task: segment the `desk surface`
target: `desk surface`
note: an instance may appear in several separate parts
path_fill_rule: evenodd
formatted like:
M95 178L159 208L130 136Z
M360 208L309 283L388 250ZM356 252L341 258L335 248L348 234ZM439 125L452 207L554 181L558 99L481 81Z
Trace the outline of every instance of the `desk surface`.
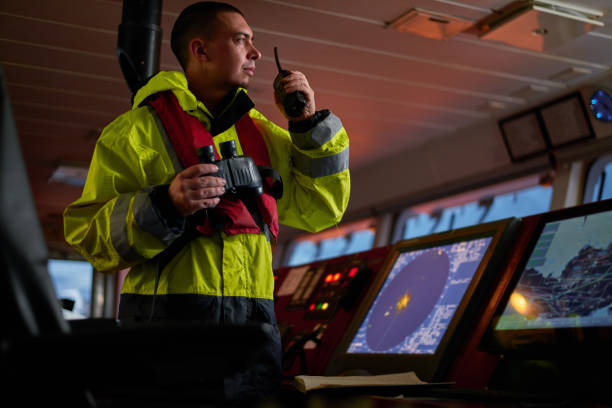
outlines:
M558 407L569 408L612 408L612 396L606 394L605 389L595 393L573 392L569 390L560 390L556 393L550 394L482 390L460 389L449 387L392 387L376 388L372 387L367 389L332 389L312 391L307 394L303 394L294 389L284 388L281 393L280 407L297 408L342 408L346 407L367 408L479 408L554 408Z

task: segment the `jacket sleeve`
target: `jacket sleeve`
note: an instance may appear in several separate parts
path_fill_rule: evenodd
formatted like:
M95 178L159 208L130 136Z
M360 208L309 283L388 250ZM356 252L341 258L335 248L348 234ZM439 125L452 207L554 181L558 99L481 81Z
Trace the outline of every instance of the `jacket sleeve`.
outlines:
M289 132L272 123L256 112L252 116L259 126L266 141L272 165L281 175L284 186L284 194L277 204L280 223L311 232L319 231L339 223L347 206L350 193L350 178L348 165L349 157L349 143L347 134L339 118L329 111L319 111L311 123L290 124Z
M82 196L64 210L64 230L66 241L88 260L99 271L110 272L137 264L153 257L167 247L172 240L182 233L185 219L172 212L173 206L168 207L167 185L172 179L174 172L171 160L158 150L141 142L143 135L156 131L144 121L138 122L131 112L110 124L103 132L95 148Z

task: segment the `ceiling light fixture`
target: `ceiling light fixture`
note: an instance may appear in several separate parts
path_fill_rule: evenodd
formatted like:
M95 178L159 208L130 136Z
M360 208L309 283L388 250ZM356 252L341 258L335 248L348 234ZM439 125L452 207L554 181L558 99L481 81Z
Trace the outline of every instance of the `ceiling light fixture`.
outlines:
M605 15L601 11L582 6L554 0L537 0L532 1L534 10L544 11L551 14L555 14L563 17L573 19L584 22L593 24L599 26L604 26L604 23L600 19Z
M579 67L570 67L566 69L551 76L550 79L558 81L567 82L573 81L579 78L584 78L584 77L593 73L591 69Z
M528 0L526 1L515 1L498 11L485 18L476 24L482 39L503 42L518 47L542 52L553 49L591 31L595 28L604 26L603 17L603 12L588 8L551 0Z
M537 98L547 94L550 92L550 88L543 86L535 85L531 84L527 86L520 89L512 94L513 96L521 98L528 100L533 98Z
M440 40L445 40L465 30L474 25L473 21L456 16L431 11L418 8L412 8L398 17L387 23L387 27L403 33L412 33L423 37Z

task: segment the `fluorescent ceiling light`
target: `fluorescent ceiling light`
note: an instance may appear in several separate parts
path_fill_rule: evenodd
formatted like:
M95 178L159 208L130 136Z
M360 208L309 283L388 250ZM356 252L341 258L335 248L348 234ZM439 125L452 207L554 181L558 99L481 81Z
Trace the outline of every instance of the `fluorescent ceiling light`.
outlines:
M556 14L564 17L577 19L577 20L591 23L602 26L605 24L597 20L603 17L604 13L598 10L592 9L582 6L554 0L534 0L534 9L546 11L552 14Z
M582 78L588 75L592 74L592 70L587 68L577 67L570 67L550 77L550 79L560 81L567 82L575 80L579 78Z
M530 84L530 85L520 89L512 94L513 96L525 99L530 99L535 97L539 97L546 94L550 92L550 90L548 87Z

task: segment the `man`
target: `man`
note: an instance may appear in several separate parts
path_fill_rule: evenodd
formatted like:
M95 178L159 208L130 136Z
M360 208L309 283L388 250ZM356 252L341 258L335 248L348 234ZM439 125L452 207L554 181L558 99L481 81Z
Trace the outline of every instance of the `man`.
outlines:
M149 319L195 320L228 324L259 322L274 325L272 258L270 240L275 239L279 222L314 232L339 223L348 201L350 180L348 170L348 139L340 120L327 110L316 112L314 94L303 74L294 70L282 80L286 92L300 91L305 95L306 105L300 118L288 118L276 96L277 106L289 120L289 133L269 121L255 109L245 93L262 53L253 45L253 33L240 11L227 4L204 1L188 7L179 15L171 35L172 49L185 72L159 72L135 94L133 108L107 126L98 140L82 196L65 210L64 219L66 240L100 271L109 272L131 267L122 287L119 319L140 321ZM272 182L266 178L265 192L249 204L243 197L225 193L224 179L210 175L218 170L217 165L198 163L195 149L213 143L218 153L220 142L235 141L237 150L276 170L282 178L283 194L276 202ZM226 394L257 392L277 382L280 358L280 339L276 336L270 345L269 359L245 374L225 381Z

